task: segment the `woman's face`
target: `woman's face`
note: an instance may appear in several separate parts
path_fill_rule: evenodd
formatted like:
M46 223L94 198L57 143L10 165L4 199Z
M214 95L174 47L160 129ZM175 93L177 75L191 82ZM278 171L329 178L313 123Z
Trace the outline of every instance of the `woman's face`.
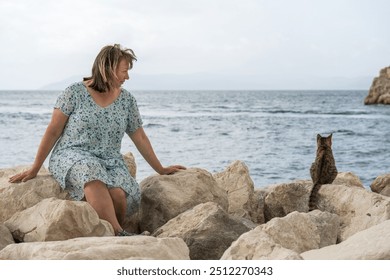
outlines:
M129 68L129 64L127 60L126 59L122 59L119 63L116 70L116 77L117 77L114 82L114 86L117 87L121 87L125 81L129 79L129 73L128 75Z

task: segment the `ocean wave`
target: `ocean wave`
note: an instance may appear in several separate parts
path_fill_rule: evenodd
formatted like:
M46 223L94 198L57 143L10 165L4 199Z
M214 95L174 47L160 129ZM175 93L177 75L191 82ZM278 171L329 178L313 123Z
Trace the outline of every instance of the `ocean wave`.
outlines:
M265 110L264 112L272 114L287 114L308 115L344 115L348 116L357 115L368 115L372 114L372 113L364 111L339 111L341 112L333 111L327 111L307 110L288 110L278 109L276 110Z
M355 131L344 129L340 129L333 132L334 133L338 133L350 136L353 136L357 134L354 132Z
M176 132L174 133L179 132L182 130L180 128L177 127L171 128L170 132L171 131L172 132Z
M31 120L39 120L46 119L50 118L51 113L32 113L20 112L17 112L13 113L0 113L0 120L4 120L11 119L16 120L14 119Z
M151 123L149 123L145 125L142 127L147 128L161 128L166 126L162 124Z

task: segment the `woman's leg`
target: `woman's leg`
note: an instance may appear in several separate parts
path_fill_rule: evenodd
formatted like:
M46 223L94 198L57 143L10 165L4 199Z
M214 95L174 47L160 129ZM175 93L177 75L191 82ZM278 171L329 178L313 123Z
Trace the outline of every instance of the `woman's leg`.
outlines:
M110 188L108 189L113 202L114 207L117 219L120 225L123 225L126 213L127 203L126 198L126 194L123 189L122 189L118 187L114 187L116 188Z
M94 180L85 184L84 188L84 192L86 200L95 210L100 218L105 220L109 222L113 227L115 234L122 230L121 226L116 215L116 211L114 205L113 200L107 187L104 183L98 180Z

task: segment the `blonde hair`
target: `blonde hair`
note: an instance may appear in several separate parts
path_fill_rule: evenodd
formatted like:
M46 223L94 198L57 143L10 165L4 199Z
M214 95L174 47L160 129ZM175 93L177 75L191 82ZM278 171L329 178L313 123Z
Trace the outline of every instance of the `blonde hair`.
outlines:
M129 69L133 68L133 61L137 60L135 55L132 49L123 49L120 44L115 44L113 45L108 45L102 48L95 60L92 69L92 75L89 77L84 77L83 80L86 81L91 81L90 87L95 90L99 92L106 92L110 90L112 86L112 83L116 77L115 71L120 61L124 58L129 64Z

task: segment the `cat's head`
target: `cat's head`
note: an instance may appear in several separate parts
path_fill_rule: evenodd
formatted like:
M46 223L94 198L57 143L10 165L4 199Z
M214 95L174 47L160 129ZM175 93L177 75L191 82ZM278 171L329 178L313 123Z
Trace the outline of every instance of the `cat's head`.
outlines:
M317 147L331 147L332 145L332 134L328 135L330 136L324 137L319 134L317 136Z

